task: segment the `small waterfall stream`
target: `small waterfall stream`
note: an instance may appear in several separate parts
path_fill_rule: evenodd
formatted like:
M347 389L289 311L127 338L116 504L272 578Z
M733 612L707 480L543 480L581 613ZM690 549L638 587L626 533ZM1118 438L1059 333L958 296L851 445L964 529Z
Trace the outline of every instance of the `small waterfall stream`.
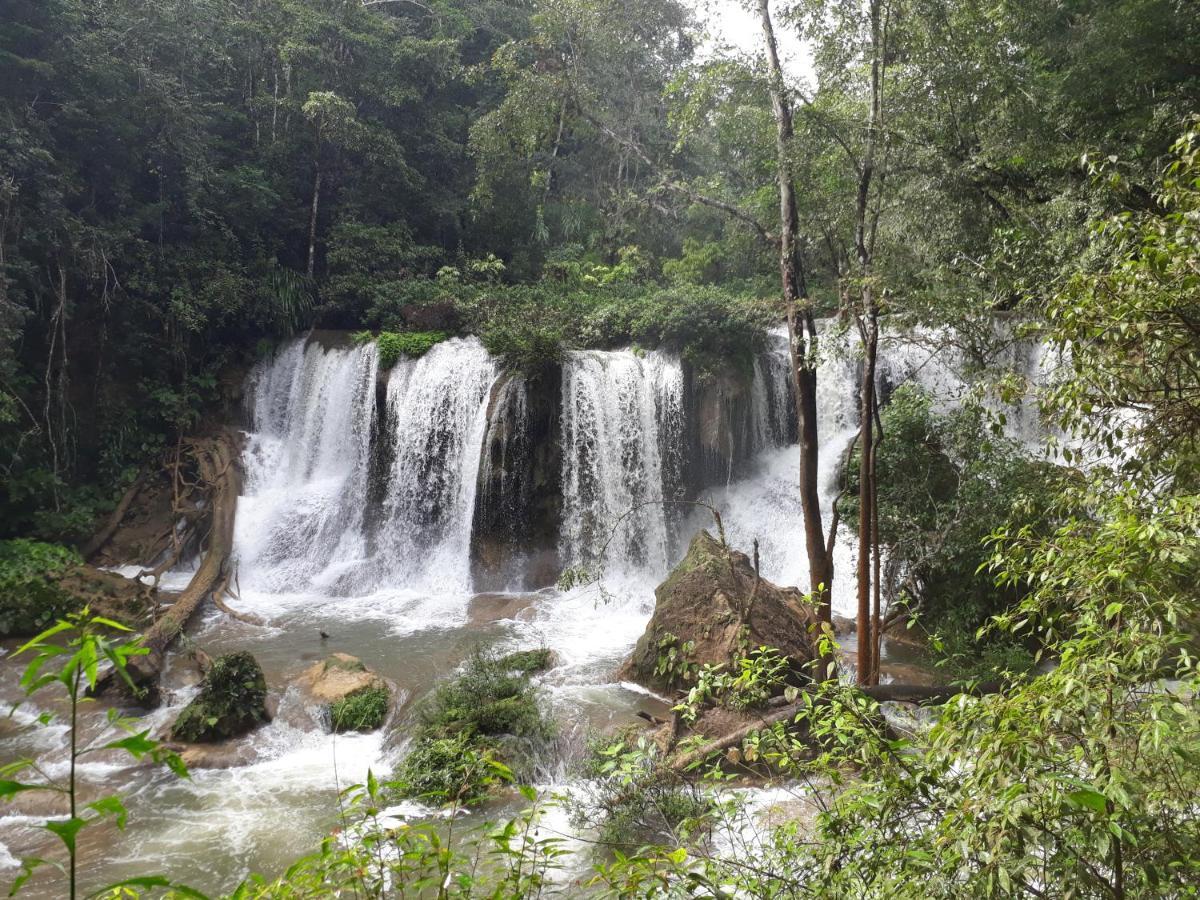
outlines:
M385 440L390 440L392 459L376 538L379 565L366 576L414 589L438 592L466 592L470 590L470 541L489 396L499 368L477 338L455 339L440 343L418 360L402 360L392 370L388 378ZM359 590L369 590L372 585L360 583Z
M250 376L252 424L243 458L246 494L240 499L235 528L235 543L241 583L249 588L273 593L304 590L330 582L332 572L363 558L365 551L363 525L375 408L372 399L377 370L375 345L326 348L316 341L291 343L275 357L259 365Z
M628 577L643 574L660 577L671 561L670 510L664 500L674 500L681 456L683 374L679 359L656 351L639 356L629 351L580 351L569 354L564 364L562 394L563 438L563 525L561 539L563 558L571 565L603 563L606 571Z

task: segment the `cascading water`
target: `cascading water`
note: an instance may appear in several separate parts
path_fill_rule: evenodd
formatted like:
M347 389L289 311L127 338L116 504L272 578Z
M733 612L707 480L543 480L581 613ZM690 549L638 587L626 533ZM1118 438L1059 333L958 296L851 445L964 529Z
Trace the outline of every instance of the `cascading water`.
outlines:
M403 360L394 367L388 380L386 421L392 444L392 458L376 539L379 561L365 577L404 587L440 592L464 593L470 590L470 541L489 396L499 371L495 361L476 338L443 341L418 360Z
M397 589L430 593L464 593L470 589L469 548L487 400L499 369L476 338L446 340L417 360L401 359L388 374L384 416L376 420L377 353L373 345L325 348L317 339L294 341L252 375L253 423L245 454L246 494L239 502L235 541L240 583L257 592L271 594L292 592L356 596ZM373 433L389 461L381 491L370 490ZM369 501L380 495L376 509Z
M324 348L318 341L298 340L289 344L272 359L259 365L251 376L252 427L242 459L246 474L245 495L240 499L235 528L235 547L241 584L251 589L274 593L305 590L330 581L337 571L364 556L363 518L369 471L371 436L375 413L373 394L377 368L375 345Z
M295 340L255 370L247 386L252 416L244 456L246 487L237 512L235 550L241 593L232 602L276 626L263 629L214 613L199 621L192 637L212 655L244 649L255 653L279 708L275 720L233 744L237 757L229 768L198 769L188 782L161 781L140 768L124 770L135 858L105 861L107 880L165 867L204 887L227 890L250 869L277 871L318 844L338 818L338 787L394 766L401 748L386 734L328 736L293 682L305 668L334 651L351 652L406 694L421 696L475 645L549 646L561 661L542 683L564 722L585 719L598 728L627 724L649 700L607 680L643 630L653 605L653 587L664 578L694 527L713 527L704 510L679 523L663 503L697 489L688 380L679 359L663 353L581 351L567 354L560 384L506 376L476 339L446 340L419 360L402 360L388 373L381 401L376 349L326 335ZM725 428L734 482L699 494L720 508L730 542L745 551L758 539L763 576L777 582L808 587L797 483L799 455L786 333L779 329L755 362L750 384L729 378L714 430ZM548 565L596 563L605 542L606 595L591 589L470 598L472 553L481 542L480 524L511 516L509 547L527 548L531 521L545 530ZM818 370L821 502L827 529L841 462L857 427L858 367L852 347L837 348L832 323L823 323L823 345L832 352ZM910 333L884 335L880 378L890 388L914 380L950 406L971 390L961 355L936 353ZM181 653L172 657L164 686L169 700L151 725L165 728L196 689L192 668ZM847 614L854 602L854 537L844 529L835 547L834 609ZM10 823L2 835L9 846L42 853L39 829ZM1013 365L1036 381L1047 364L1037 348L1013 346ZM83 776L109 788L112 766L91 762ZM1028 439L1039 427L1031 408L1009 426ZM31 735L0 749L32 756ZM509 557L506 571L532 562ZM296 823L281 839L279 820Z
M564 363L562 392L563 488L562 556L568 565L603 564L606 574L661 577L671 558L669 515L664 499L673 499L671 475L678 467L682 429L683 372L678 359L656 351L640 356L630 351L579 351L570 353Z
M748 475L713 493L712 502L721 511L728 539L733 546L748 551L754 540L758 541L762 576L778 583L808 588L808 571L798 486L799 450L788 438L795 419L786 329L772 330L765 364L760 362L756 375L763 374L762 401L755 401L755 420L762 450ZM818 369L819 481L823 522L829 526L841 462L857 429L857 368L850 355L842 350L828 354ZM845 536L834 548L835 581L833 588L835 611L841 614L853 600L852 555ZM697 526L710 527L699 514L694 520ZM764 422L760 409L769 413ZM755 393L760 391L756 378Z

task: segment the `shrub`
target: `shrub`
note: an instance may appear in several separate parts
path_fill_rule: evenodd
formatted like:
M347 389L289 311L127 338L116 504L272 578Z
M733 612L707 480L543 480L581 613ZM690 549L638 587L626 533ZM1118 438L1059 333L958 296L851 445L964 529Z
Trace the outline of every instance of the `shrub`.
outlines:
M886 440L879 445L877 461L880 540L889 552L884 585L893 601L904 604L917 614L924 629L937 634L935 645L947 664L965 674L983 674L995 666L1023 668L1032 661L1020 645L986 646L976 642L975 633L984 622L1021 598L1015 587L999 588L981 568L991 556L985 543L994 529L1010 521L1036 529L1053 527L1047 514L1065 475L1054 465L1028 458L1016 442L993 433L983 411L969 406L944 415L934 412L930 396L918 388L902 386L881 413ZM851 529L857 525L857 478L859 459L855 454L847 466L848 492L839 509Z
M0 541L0 636L34 634L75 609L79 604L72 595L60 586L57 579L71 567L81 564L82 560L76 552L63 546L24 539Z
M425 730L435 733L463 733L490 736L509 734L518 737L550 737L552 728L539 709L537 694L530 682L528 674L496 658L477 653L470 658L461 674L438 687L419 712Z
M548 661L538 650L497 658L476 652L458 675L439 686L417 711L420 724L411 752L402 763L397 778L402 794L440 802L474 802L496 781L498 771L508 772L514 755L512 737L537 745L553 736L553 726L539 708L537 694L529 679L530 666Z
M267 720L265 676L251 653L240 651L219 657L213 663L202 684L200 692L179 715L171 731L171 739L189 742L210 742L222 740L242 734Z
M713 797L700 785L691 782L663 764L659 748L643 734L630 731L616 737L592 741L583 762L581 774L590 780L589 790L576 796L571 805L572 818L578 827L590 826L598 829L600 841L620 846L638 847L650 842L669 841L682 844L709 829L715 808Z
M440 738L419 739L401 764L396 779L407 795L440 803L470 804L483 798L494 783L491 748L483 747L464 733Z
M399 361L400 357L418 358L430 350L433 346L449 337L448 333L437 331L428 332L384 332L379 335L377 342L380 366L385 369L390 369Z
M390 693L386 687L366 687L352 693L330 705L329 710L333 732L364 731L372 731L382 726L388 712L390 701Z
M541 648L514 652L501 657L497 662L498 666L528 674L540 673L549 669L554 665L554 652L548 648Z

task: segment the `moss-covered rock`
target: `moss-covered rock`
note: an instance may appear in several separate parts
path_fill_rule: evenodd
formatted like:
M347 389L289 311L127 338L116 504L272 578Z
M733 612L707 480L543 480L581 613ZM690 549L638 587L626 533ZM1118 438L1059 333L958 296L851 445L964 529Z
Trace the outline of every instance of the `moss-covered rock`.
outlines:
M250 653L241 651L219 657L213 663L203 682L199 693L180 714L171 730L171 739L192 743L204 743L224 740L241 735L269 720L266 704L266 683L262 670Z
M391 690L382 678L368 669L358 657L338 652L307 669L300 678L300 685L316 700L324 705L327 713L329 725L334 732L369 731L381 727L391 706Z
M656 590L656 605L652 618L630 657L618 673L618 677L660 690L681 687L688 681L688 673L702 665L728 665L760 645L778 648L798 673L815 658L819 627L815 612L797 589L780 587L757 577L747 556L724 546L703 530L693 540L687 555Z
M532 759L554 732L553 724L539 706L539 697L524 667L549 664L549 651L529 651L499 658L478 654L469 659L462 673L440 685L420 707L421 729L415 734L412 750L399 769L397 781L405 786L407 795L439 802L469 802L481 798L498 779L496 763L505 765L519 778L530 772Z
M23 539L0 541L0 636L31 636L52 625L57 619L88 606L93 612L135 628L142 624L153 604L151 587L134 580L84 564L76 552L64 546Z
M546 671L553 667L557 662L555 652L545 647L535 649L513 652L502 657L496 662L499 666L510 671L515 671L527 674L534 674Z

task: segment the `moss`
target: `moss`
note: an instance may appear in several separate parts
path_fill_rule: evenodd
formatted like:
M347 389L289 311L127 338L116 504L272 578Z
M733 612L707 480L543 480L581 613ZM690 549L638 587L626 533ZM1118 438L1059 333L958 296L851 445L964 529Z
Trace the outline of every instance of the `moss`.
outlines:
M412 332L385 332L380 334L376 340L381 368L390 369L399 361L400 357L418 358L426 353L436 344L446 340L449 336L446 332L438 331Z
M554 652L548 648L540 648L531 650L519 651L503 656L497 661L498 665L509 670L529 674L544 672L552 667L554 663Z
M385 686L362 688L331 704L329 709L333 732L372 731L381 727L387 715L390 703L390 692Z
M171 739L195 743L219 741L240 735L268 720L266 708L266 686L264 674L251 653L241 651L219 657L212 665L202 684L200 692L180 714L171 730Z
M60 578L83 561L76 552L63 546L24 539L0 541L0 636L30 636L49 626L57 619L80 606L80 602L58 582Z

